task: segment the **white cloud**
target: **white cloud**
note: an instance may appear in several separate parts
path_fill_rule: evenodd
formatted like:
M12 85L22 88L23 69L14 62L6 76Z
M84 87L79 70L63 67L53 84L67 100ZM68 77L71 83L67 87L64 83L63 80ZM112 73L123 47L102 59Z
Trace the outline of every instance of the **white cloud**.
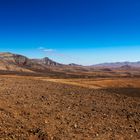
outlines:
M45 49L42 51L47 52L54 52L56 50L50 49Z
M47 55L51 56L49 55L59 57L70 60L71 61L75 60L76 59L72 57L68 55L66 55L62 53L56 52L58 51L50 48L47 48L40 46L39 45L38 50L39 50ZM75 58L77 59L79 58Z
M50 53L56 51L53 49L48 48L40 47L38 49L44 52L46 52Z

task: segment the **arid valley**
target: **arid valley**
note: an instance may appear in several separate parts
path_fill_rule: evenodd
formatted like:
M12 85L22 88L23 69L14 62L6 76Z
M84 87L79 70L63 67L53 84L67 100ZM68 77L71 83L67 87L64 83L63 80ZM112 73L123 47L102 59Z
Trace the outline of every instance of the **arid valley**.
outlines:
M140 0L0 0L0 140L140 140Z
M8 70L1 70L0 75L0 139L3 140L73 140L139 140L140 138L140 69L128 66L124 66L120 68L104 68L76 66L66 66L56 65L58 66L47 65L47 72L44 72L46 68L44 65L35 62L30 65L24 57L19 56L15 59L13 54L7 54L1 55L1 61L3 68ZM36 69L32 67L36 65ZM12 71L14 67L15 71Z

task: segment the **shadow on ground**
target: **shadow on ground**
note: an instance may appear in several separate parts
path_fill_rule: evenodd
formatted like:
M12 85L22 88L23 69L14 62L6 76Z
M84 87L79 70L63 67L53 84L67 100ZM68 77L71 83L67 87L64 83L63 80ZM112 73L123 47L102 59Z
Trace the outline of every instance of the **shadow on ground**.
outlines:
M140 88L108 88L103 90L107 91L109 93L115 93L121 95L126 95L132 97L140 97Z

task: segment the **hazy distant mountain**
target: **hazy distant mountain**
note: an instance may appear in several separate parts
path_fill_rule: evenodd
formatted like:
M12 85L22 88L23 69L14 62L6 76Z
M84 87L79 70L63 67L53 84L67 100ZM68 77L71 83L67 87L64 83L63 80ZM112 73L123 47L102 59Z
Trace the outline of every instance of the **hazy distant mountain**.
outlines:
M120 67L120 69L124 69L125 70L134 68L132 66L128 65L124 65Z
M136 62L121 62L109 63L105 63L93 65L95 67L99 67L112 68L117 68L122 67L122 68L126 67L124 68L128 67L126 68L135 67L140 67L140 61Z

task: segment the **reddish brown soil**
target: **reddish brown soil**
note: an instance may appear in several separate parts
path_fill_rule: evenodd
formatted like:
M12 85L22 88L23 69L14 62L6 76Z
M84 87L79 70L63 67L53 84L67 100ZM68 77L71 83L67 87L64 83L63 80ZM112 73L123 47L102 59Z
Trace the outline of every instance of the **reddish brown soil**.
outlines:
M12 140L10 139L17 140L57 140L140 140L140 89L137 87L114 88L114 87L103 89L91 89L84 87L62 83L47 81L35 78L29 77L29 78L21 76L15 77L5 77L1 76L0 79L0 140Z

